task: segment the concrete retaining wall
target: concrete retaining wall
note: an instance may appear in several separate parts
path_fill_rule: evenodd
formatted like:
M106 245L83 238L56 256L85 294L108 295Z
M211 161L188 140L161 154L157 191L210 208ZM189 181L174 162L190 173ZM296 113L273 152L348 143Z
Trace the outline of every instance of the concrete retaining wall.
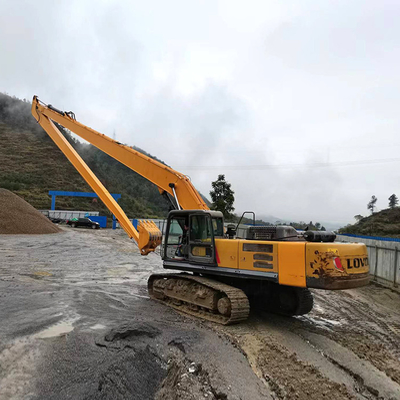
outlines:
M345 242L352 242L365 243L367 247L368 251L370 267L370 273L373 277L374 280L386 286L400 290L400 243L396 242L363 238L344 236L346 235L338 235L336 241Z

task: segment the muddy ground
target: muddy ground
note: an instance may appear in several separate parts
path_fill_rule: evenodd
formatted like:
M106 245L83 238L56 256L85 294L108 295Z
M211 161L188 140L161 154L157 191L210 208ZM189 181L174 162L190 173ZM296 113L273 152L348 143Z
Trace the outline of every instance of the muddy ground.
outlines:
M226 327L200 321L177 313L147 297L146 282L149 273L161 271L161 261L158 255L140 256L137 247L120 231L64 228L64 233L52 235L0 235L0 399L304 399L400 399L400 294L374 285L361 289L336 292L315 291L315 308L306 317L288 318L260 312L252 312L248 321L239 325Z

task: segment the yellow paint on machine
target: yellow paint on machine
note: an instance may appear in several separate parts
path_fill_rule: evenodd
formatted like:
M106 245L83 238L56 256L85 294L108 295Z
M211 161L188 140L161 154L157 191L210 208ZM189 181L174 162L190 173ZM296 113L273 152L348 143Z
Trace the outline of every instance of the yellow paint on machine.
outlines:
M253 240L239 240L239 269L256 271L261 272L271 272L278 273L277 243L277 242Z
M368 273L369 269L368 254L365 244L357 243L329 243L325 244L321 243L307 243L306 266L306 270L307 276L314 277L320 277L328 275L332 277L342 277L350 275L363 274Z
M221 267L251 271L277 274L279 279L279 283L285 285L302 287L306 287L305 268L305 243L288 242L286 243L269 241L245 240L236 241L227 239L216 239L216 247L219 260L218 265Z
M347 288L356 287L360 285L357 280L367 279L369 268L367 250L364 244L358 244L295 242L279 242L269 241L216 239L216 247L218 255L218 265L221 267L265 273L266 278L273 279L269 273L277 274L279 284L297 287L316 287L324 289Z
M306 287L305 253L306 244L303 242L280 242L278 244L279 284L284 285L300 287Z
M219 259L218 265L222 267L236 269L238 268L238 256L239 242L238 240L222 239L216 239L215 241L218 257L218 261Z

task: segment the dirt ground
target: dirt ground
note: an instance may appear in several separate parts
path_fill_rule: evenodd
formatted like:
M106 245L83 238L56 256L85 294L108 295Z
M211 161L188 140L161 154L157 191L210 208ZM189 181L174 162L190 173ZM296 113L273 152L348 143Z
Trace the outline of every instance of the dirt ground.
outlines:
M146 281L150 273L161 271L161 258L154 254L144 257L122 231L63 228L64 233L52 235L1 235L0 244L0 399L243 399L400 399L400 295L390 290L373 285L361 289L336 292L315 291L315 308L308 316L288 318L260 312L252 312L248 321L236 326L223 327L179 314L147 297Z

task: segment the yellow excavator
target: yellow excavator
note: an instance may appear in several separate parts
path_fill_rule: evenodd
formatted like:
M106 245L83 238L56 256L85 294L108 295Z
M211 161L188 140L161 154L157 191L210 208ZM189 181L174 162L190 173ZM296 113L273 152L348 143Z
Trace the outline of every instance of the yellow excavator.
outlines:
M303 315L311 311L314 299L309 288L334 290L354 288L367 285L369 281L369 267L367 251L365 244L335 242L335 233L308 230L301 235L291 226L249 226L243 238L238 237L238 227L232 224L225 227L222 213L210 210L188 177L159 162L76 121L75 113L62 111L43 103L34 95L32 103L32 114L39 123L116 218L129 237L136 241L142 255L147 255L162 244L163 268L184 272L172 274L154 274L149 277L148 290L150 297L186 313L222 324L238 323L248 318L250 306L287 315ZM153 183L171 204L171 210L168 215L164 239L158 227L152 221L141 221L137 231L122 209L59 130L55 123L69 130Z

